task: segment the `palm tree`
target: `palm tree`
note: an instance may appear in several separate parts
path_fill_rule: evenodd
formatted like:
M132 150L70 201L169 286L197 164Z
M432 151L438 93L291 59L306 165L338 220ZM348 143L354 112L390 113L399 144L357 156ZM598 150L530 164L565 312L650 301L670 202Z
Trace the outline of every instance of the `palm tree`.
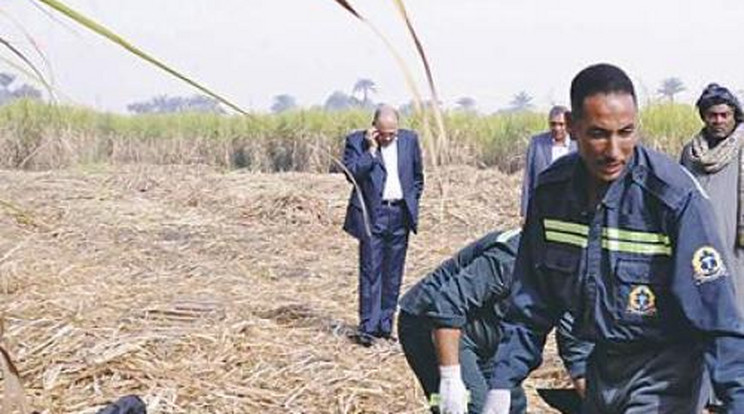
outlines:
M364 78L360 78L355 84L352 91L352 96L358 92L362 93L362 103L365 107L369 105L369 95L377 92L376 84L370 79Z
M15 79L15 75L7 73L0 73L0 105L10 102L13 98L13 94L10 88L10 84L11 85Z
M16 76L8 73L0 73L0 85L3 89L8 90L10 86L13 82L15 80Z
M670 102L674 103L674 96L682 91L687 90L683 83L680 79L675 77L671 77L663 80L661 86L657 91L661 96L668 98Z
M515 95L510 103L510 107L511 111L517 112L526 111L533 107L532 101L533 99L526 91L522 91Z
M286 94L282 94L274 96L274 101L271 107L271 111L275 113L281 113L293 109L297 106L296 99L292 95Z
M41 99L42 95L41 91L28 84L24 84L12 91L13 97L17 99L29 99L36 100Z
M399 106L398 109L399 114L406 117L413 115L415 111L415 105L413 101L411 100Z
M343 92L339 91L334 91L326 100L324 104L324 109L327 111L338 111L350 109L351 107L355 106L356 99L350 96Z
M459 109L465 112L475 112L476 105L476 101L474 98L465 96L467 97L462 97L456 101L456 105L457 104Z

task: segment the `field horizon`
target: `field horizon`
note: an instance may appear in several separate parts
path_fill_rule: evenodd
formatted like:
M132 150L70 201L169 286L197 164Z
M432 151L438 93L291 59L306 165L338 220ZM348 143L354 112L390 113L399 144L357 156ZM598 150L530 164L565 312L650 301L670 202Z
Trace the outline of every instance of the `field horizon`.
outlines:
M143 115L121 115L97 112L86 108L52 105L32 101L22 100L0 107L0 168L12 169L45 170L95 164L206 164L229 170L244 169L255 172L331 172L339 170L334 160L341 158L345 136L352 131L365 128L371 120L371 112L363 110L329 112L318 110L301 110L278 114L227 115L190 113ZM401 127L416 130L421 137L425 160L430 166L435 159L437 165L467 165L482 168L493 167L510 174L523 167L525 151L531 136L547 129L546 114L533 112L482 114L459 111L446 111L444 119L446 140L429 132L421 116L403 116ZM653 102L644 106L640 113L642 138L646 145L665 152L676 158L683 144L695 134L702 125L693 105Z

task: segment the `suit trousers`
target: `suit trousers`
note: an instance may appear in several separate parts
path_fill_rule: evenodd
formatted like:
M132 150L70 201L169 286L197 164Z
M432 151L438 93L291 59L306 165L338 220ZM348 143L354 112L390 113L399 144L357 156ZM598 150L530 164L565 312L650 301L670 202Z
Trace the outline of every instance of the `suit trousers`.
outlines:
M393 319L397 305L405 261L410 226L405 204L401 203L396 205L384 205L377 211L371 237L366 236L360 240L359 251L359 331L374 336L385 336L391 334L393 327Z

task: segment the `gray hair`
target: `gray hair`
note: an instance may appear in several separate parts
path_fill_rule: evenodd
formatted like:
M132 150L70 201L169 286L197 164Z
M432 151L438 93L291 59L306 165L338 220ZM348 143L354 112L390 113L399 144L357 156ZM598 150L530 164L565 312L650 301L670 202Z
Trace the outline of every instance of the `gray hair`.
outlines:
M373 123L377 122L380 117L384 112L388 112L388 111L392 112L395 116L398 121L400 118L398 111L393 106L386 104L379 104L375 110L373 118Z
M564 115L570 111L564 106L560 105L556 105L551 108L548 115L548 119L551 119L557 116Z

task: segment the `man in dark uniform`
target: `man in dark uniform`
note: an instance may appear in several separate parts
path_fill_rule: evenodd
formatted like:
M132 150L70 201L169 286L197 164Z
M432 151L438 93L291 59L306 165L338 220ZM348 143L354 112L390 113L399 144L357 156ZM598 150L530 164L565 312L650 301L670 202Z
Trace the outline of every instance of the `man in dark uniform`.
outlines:
M416 375L432 405L432 411L446 414L481 413L488 389L487 382L493 367L492 362L501 334L499 320L503 317L505 301L511 289L513 267L519 243L519 231L495 231L471 243L408 290L401 300L398 326L401 344L407 360ZM578 390L582 393L586 358L591 351L591 344L576 341L570 333L572 321L567 314L558 326L558 338L559 352ZM512 401L511 414L525 413L526 401L521 385L511 389Z
M344 225L344 230L359 240L359 326L356 338L358 343L364 346L371 346L377 338L392 339L393 322L403 273L409 234L417 230L419 202L424 186L423 166L419 141L416 132L398 128L398 112L388 105L382 105L375 111L372 128L350 134L346 139L343 162L356 185L351 193Z
M584 69L572 80L570 130L578 145L578 154L563 157L541 175L530 205L515 267L515 279L509 310L503 322L505 333L497 351L495 366L484 410L487 414L508 413L510 393L539 363L547 332L567 309L575 316L574 335L596 344L587 364L585 413L596 414L700 413L703 400L700 395L706 354L712 361L712 382L722 399L727 413L744 413L744 322L735 302L729 253L723 248L709 201L691 176L669 158L637 144L638 113L634 87L625 73L615 66L600 64Z

